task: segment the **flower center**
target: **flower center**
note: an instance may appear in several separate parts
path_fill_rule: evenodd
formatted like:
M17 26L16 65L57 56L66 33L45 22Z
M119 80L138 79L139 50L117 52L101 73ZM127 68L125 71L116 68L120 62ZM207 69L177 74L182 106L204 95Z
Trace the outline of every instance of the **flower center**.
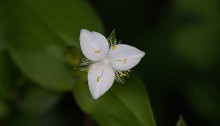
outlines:
M103 63L107 65L109 65L110 61L108 58L106 58L102 60Z

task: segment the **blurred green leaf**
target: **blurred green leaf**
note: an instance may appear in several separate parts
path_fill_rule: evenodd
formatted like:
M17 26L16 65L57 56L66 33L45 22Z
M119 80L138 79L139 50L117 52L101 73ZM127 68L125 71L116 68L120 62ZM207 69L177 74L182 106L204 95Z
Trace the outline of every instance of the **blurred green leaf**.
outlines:
M7 104L3 101L0 99L0 120L3 119L7 118L9 115L11 111L11 108L7 105L9 104Z
M65 57L67 62L72 65L77 65L81 62L82 58L82 54L80 49L79 51L79 48L72 46L68 46L66 52L65 50L64 55Z
M61 94L49 91L45 89L43 89L39 87L30 87L32 88L27 88L27 92L25 94L23 99L18 102L20 102L19 107L19 108L21 112L26 114L27 115L35 116L39 116L44 114L48 112L53 107L57 104L61 97Z
M11 116L4 126L25 126L23 125L30 126L36 126L35 122L36 123L35 121L34 123L34 119L30 116L25 115L21 113L15 112L17 113L13 113L15 114Z
M219 1L217 0L206 0L200 1L202 0L176 0L175 3L176 6L175 6L177 10L182 12L194 14L197 14L206 18L209 20L210 19L212 20L214 16L218 16L219 12L218 11L219 6L217 5L219 5Z
M187 126L182 116L180 116L178 121L176 125L177 126Z
M74 110L77 108L74 108L75 106L74 107L68 104L66 104L66 102L62 100L62 102L61 102L52 108L52 109L41 115L37 116L32 115L24 113L18 112L14 113L8 120L5 124L7 124L3 126L83 126L81 125L80 125L82 116L77 113L79 112ZM67 103L72 103L68 101Z
M194 112L195 112L198 117L209 119L214 123L214 122L218 122L219 125L220 123L220 119L219 121L220 113L220 107L219 109L220 103L219 99L220 95L219 88L219 83L214 82L211 80L200 80L196 81L190 82L185 86L184 94L186 101Z
M116 45L117 41L115 33L115 29L113 29L113 30L107 39L109 43L115 43Z
M10 98L13 94L13 92L12 92L15 86L14 85L14 80L16 80L16 78L14 76L16 72L17 72L12 63L8 55L5 51L0 51L0 98L4 99L6 98Z
M211 28L212 27L205 27L197 26L199 27L194 27L182 29L181 31L177 32L176 39L174 40L175 42L175 49L178 55L184 59L188 60L191 63L197 66L199 67L197 68L209 68L215 64L218 59L219 55L219 47L220 45L218 41L218 32L216 28L216 30Z
M1 0L0 2L0 52L3 50L4 46L3 40L3 36L5 31L5 21L4 12L4 8Z
M220 47L219 40L220 22L219 1L217 0L206 0L202 1L198 0L177 0L175 5L176 10L178 13L178 17L181 17L185 21L183 26L175 32L174 39L175 44L174 48L176 51L178 56L181 57L195 66L199 68L209 68L217 64L217 62L220 52L219 53Z
M127 79L125 84L121 84L115 83L111 89L103 96L97 100L93 100L90 93L88 88L88 84L86 83L81 82L76 85L74 89L74 93L75 99L78 104L85 112L90 114L100 125L105 126L154 126L156 125L154 121L153 115L150 104L148 95L144 85L140 78L135 75L128 79Z
M87 28L91 30L102 31L102 26L100 21L96 15L91 7L85 1L79 0L64 0L60 1L42 0L14 0L10 1L5 1L4 5L7 7L8 21L10 27L7 29L8 31L6 36L7 44L10 53L13 59L23 72L30 78L39 84L47 88L58 91L63 91L72 90L75 80L71 72L71 68L68 68L65 58L63 54L67 46L71 45L79 47L79 33L81 28Z
M82 71L76 67L76 68L73 69L73 73L76 78L82 81L87 81L87 73L86 73L83 71Z
M7 65L6 57L5 53L4 53L0 51L0 98L7 97L10 93L10 87L9 87L11 82L10 79L10 72L8 68L9 68Z

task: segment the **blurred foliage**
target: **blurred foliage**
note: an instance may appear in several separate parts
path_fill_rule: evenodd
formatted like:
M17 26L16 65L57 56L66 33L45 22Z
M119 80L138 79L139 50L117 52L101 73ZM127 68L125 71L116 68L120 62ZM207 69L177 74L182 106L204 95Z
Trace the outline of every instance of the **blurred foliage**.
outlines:
M180 116L176 126L187 126L185 121L184 120L182 116Z
M0 52L0 62L1 60L0 65L0 98L8 97L11 93L10 91L11 89L11 78L10 80L11 74L11 70L7 69L8 67L8 58L5 53L6 52L1 51L3 52Z
M97 101L93 100L91 96L88 88L87 83L78 83L75 87L73 93L78 104L84 111L90 114L100 125L111 126L154 126L156 125L153 118L153 114L150 106L149 99L147 92L142 81L135 75L133 75L131 79L127 79L127 80L126 84L123 84L117 83L113 86L111 90L98 100Z
M178 13L184 15L182 18L184 18L190 21L186 22L182 22L185 23L183 27L179 28L176 32L175 38L175 42L176 50L179 54L181 57L185 58L199 67L212 67L214 63L215 64L218 59L220 53L219 50L219 36L220 26L219 21L220 23L219 9L218 2L220 1L214 0L205 1L195 0L194 1L188 0L177 0L176 3L176 7L175 7Z
M0 3L1 8L0 15L1 18L0 23L0 75L0 91L1 97L12 103L15 110L11 118L16 118L16 115L19 115L20 125L24 125L26 120L33 121L32 116L40 116L46 113L58 102L62 95L59 91L71 91L76 81L76 79L72 73L72 65L78 64L81 59L80 52L75 50L79 47L79 31L83 28L92 29L99 32L103 31L102 24L98 17L94 12L90 5L87 2L79 0L71 1L73 0L54 1L46 0L18 0L7 1L5 0L1 0ZM67 56L65 51L67 46L71 46L76 49L72 50L71 56ZM15 75L17 68L13 68L15 63L18 68L25 75ZM1 111L2 115L8 111L2 101L1 108L5 111ZM34 84L39 84L43 88L28 86ZM30 125L34 125L36 123L30 123ZM10 96L14 94L16 95L14 97ZM15 62L11 63L11 59ZM57 92L47 91L52 90ZM70 61L74 59L76 61ZM14 85L20 85L18 86L12 86ZM72 64L67 64L68 62Z
M22 100L18 101L20 102L18 106L20 111L24 113L26 114L24 115L30 115L37 116L42 115L48 111L58 102L61 97L62 96L58 93L51 92L44 89L42 89L38 87L30 87L26 92L26 93Z
M7 45L10 53L13 59L24 73L30 78L39 84L43 86L54 90L61 91L72 90L75 80L70 71L70 67L67 67L63 54L64 51L67 46L71 44L72 45L78 46L78 40L79 32L82 27L90 28L94 29L95 27L99 32L101 29L100 23L93 12L92 12L90 7L81 0L73 1L69 0L57 1L50 1L24 0L18 1L14 0L12 5L12 1L5 1L5 5L7 8L8 15L7 16L8 21L7 22L9 27L6 36ZM81 8L84 8L84 11L80 11ZM88 23L87 20L91 20Z
M62 102L50 108L50 110L43 114L39 115L32 115L25 113L17 112L12 115L5 125L8 126L30 126L71 126L75 125L79 126L82 124L81 121L80 114L76 114L78 115L75 114L80 112L72 108L76 107L74 106L68 102L66 101L69 101L65 99L60 101Z
M79 48L73 46L69 46L68 48L67 46L67 49L64 53L64 55L66 59L67 62L71 65L76 65L80 64L80 63L82 59L82 54L80 50L79 49Z
M4 119L8 117L10 114L11 109L8 104L1 100L0 101L0 119Z
M101 1L91 0L0 0L0 126L68 126L72 125L95 126L99 125L106 126L122 126L133 125L155 126L155 120L158 126L185 126L185 119L188 125L211 126L220 126L220 108L220 91L220 64L220 21L219 0L178 0L174 1L152 0L103 0ZM146 55L134 70L141 76L131 73L131 78L125 78L125 84L121 84L115 83L111 89L102 97L96 101L92 100L87 83L87 73L79 71L78 66L83 57L79 45L79 32L84 28L103 33L105 32L109 34L115 27L118 40L123 40L122 43L131 45L145 51ZM178 115L183 115L184 121L182 117ZM150 102L152 106L151 110Z
M189 84L185 87L184 94L186 100L189 105L190 103L191 108L195 113L198 116L202 118L212 120L212 125L216 124L220 124L219 118L220 116L220 110L219 105L220 107L219 96L220 96L219 87L217 86L214 85L216 84L212 81L205 80L201 81L194 81Z

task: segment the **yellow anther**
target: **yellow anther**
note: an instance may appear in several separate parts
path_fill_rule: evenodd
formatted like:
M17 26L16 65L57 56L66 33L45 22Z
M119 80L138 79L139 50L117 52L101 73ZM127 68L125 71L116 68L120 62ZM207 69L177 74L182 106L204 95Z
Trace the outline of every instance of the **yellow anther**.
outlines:
M102 51L100 50L97 50L93 52L97 53L100 53Z
M91 68L90 65L87 70L87 72L89 72Z
M127 60L126 58L123 60L124 62L125 65Z
M117 47L115 44L112 48L112 50L115 50Z
M125 73L121 73L120 76L121 77L125 77L127 75Z
M98 76L96 81L99 82L100 81L100 77Z

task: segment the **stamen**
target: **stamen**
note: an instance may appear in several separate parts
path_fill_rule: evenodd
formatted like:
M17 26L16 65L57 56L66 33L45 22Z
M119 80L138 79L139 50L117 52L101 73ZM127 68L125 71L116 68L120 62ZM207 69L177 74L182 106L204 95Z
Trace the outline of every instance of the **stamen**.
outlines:
M89 72L91 68L91 67L90 65L87 69L87 72Z
M115 50L117 47L115 44L112 48L112 50Z
M124 83L124 81L123 77L126 77L124 76L129 77L129 74L130 70L121 71L116 69L114 69L115 75L116 82L117 81L120 83Z
M124 62L125 65L127 60L126 58L123 60Z
M121 72L120 77L125 77L126 75L126 73L122 73Z
M80 69L81 71L85 71L89 72L92 64L96 63L96 61L92 61L86 58L85 57L82 61L82 63L80 65Z
M102 51L100 50L97 50L93 52L97 53L100 53Z
M98 76L96 81L99 82L100 81L100 77Z

